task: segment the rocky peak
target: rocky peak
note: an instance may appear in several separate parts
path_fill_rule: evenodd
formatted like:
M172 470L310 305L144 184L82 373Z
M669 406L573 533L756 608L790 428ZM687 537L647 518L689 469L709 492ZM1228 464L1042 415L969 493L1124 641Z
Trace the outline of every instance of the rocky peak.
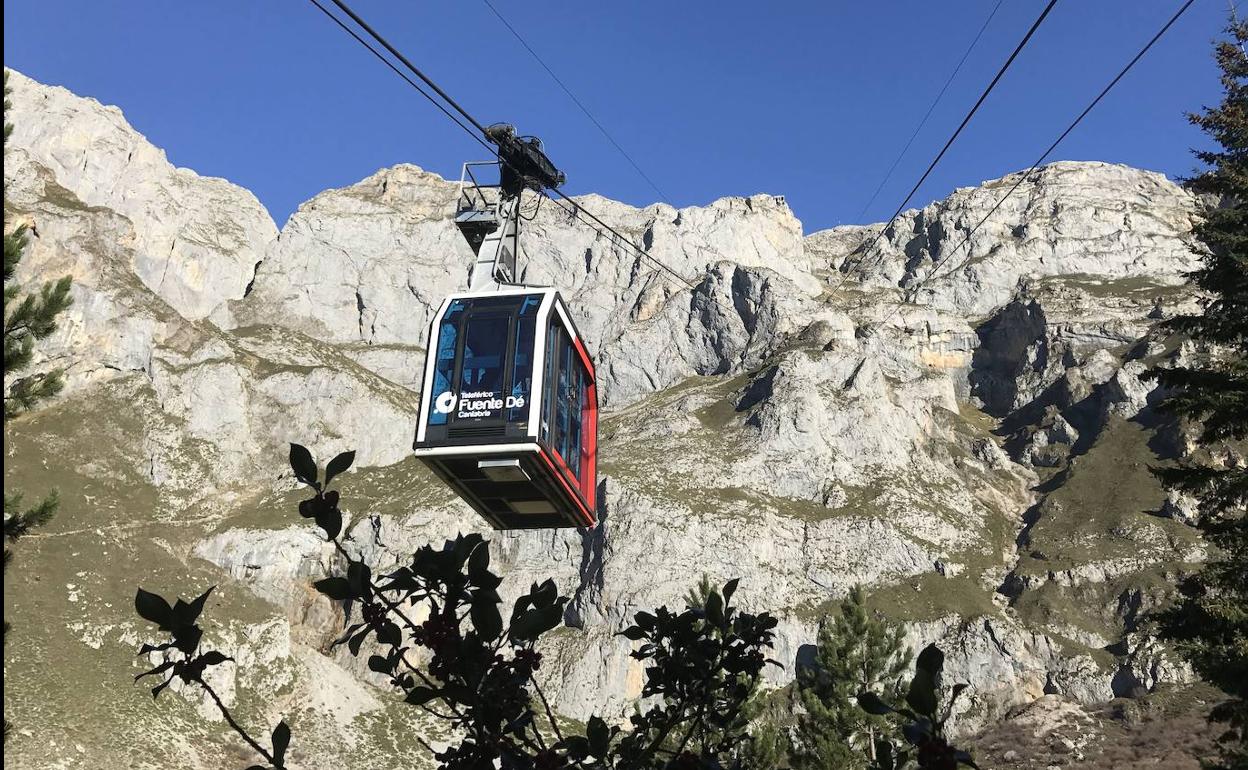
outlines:
M42 85L10 69L12 144L30 153L33 160L48 169L58 183L86 205L106 207L134 223L134 261L131 268L143 283L184 317L192 320L206 317L226 300L242 297L257 262L278 231L270 216L253 194L222 179L204 177L170 164L165 154L127 123L120 109L74 95L64 88Z
M625 244L585 226L548 201L523 235L524 280L563 290L597 359L603 394L604 524L594 531L492 533L506 592L552 575L575 600L542 668L557 706L570 715L627 713L639 691L640 674L617 632L635 610L679 602L697 579L742 577L741 602L780 615L777 685L789 681L825 610L855 583L867 587L874 608L905 624L915 646L938 640L948 653L948 675L972 685L958 718L968 729L1046 694L1088 703L1189 676L1139 633L1138 620L1174 576L1204 553L1182 500L1168 499L1146 468L1184 451L1184 438L1151 412L1152 388L1143 369L1191 354L1152 329L1157 319L1192 303L1180 276L1194 264L1188 232L1199 202L1158 174L1101 163L1055 163L1022 185L958 254L956 244L1018 179L1011 174L906 213L881 236L882 225L836 228L806 236L784 202L768 195L723 199L702 207L632 207L591 194L579 200L684 278L676 281ZM5 158L6 217L38 223L19 278L73 273L75 304L43 350L42 366L67 366L70 384L60 402L12 425L13 442L35 442L49 462L21 479L66 489L51 543L29 556L42 580L24 582L53 626L42 648L67 659L87 656L109 679L95 688L38 681L38 662L20 651L5 677L67 703L111 694L126 675L135 629L127 593L147 569L176 589L187 575L224 585L241 701L262 708L244 684L254 677L319 708L304 717L341 745L359 745L361 719L392 735L414 727L385 711L385 696L355 660L322 649L344 612L306 589L333 559L290 512L295 498L283 462L286 441L308 444L321 458L355 447L360 467L343 481L352 544L382 570L424 544L483 524L409 457L429 313L444 296L465 286L470 253L450 219L457 185L410 165L396 166L307 201L278 232L252 195L228 183L174 168L113 109L14 74L14 134ZM128 764L156 723L179 735L161 710L99 742L102 764ZM87 625L75 622L66 583L100 609ZM100 576L74 571L62 548L100 563ZM959 268L922 286L913 303L901 304L903 291L950 264ZM185 764L220 767L219 756L186 748ZM144 555L123 575L111 570L117 552ZM71 744L90 726L49 723ZM33 757L42 745L19 736L12 750Z

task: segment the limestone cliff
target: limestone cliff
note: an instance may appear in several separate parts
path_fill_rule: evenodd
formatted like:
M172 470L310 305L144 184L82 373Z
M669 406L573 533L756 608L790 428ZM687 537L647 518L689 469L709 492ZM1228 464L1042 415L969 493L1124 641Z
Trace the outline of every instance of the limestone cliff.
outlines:
M1159 174L1100 163L1054 163L1026 182L963 248L961 239L1017 179L1009 175L905 214L892 226L843 227L808 235L781 200L763 194L679 210L663 204L638 209L591 195L582 202L695 285L679 285L626 247L545 206L525 235L524 279L563 290L597 359L603 394L604 519L598 530L492 534L511 591L551 575L575 599L542 667L557 707L572 716L624 713L640 690L640 674L617 632L636 610L675 603L700 576L742 578L741 602L780 615L777 686L809 652L822 610L856 583L868 586L875 607L906 623L914 645L937 639L949 653L948 676L972 685L958 718L965 730L1048 693L1090 704L1188 677L1137 625L1178 572L1203 558L1184 500L1168 499L1146 468L1186 450L1185 438L1151 411L1156 394L1140 373L1190 352L1153 332L1155 322L1194 301L1181 277L1193 264L1188 232L1201 203ZM334 557L293 512L294 487L283 465L285 442L306 443L320 456L355 447L361 468L342 483L354 546L384 568L419 546L483 524L409 457L426 324L441 296L465 286L469 250L449 220L456 186L412 165L397 166L305 202L280 231L253 195L227 182L173 167L116 110L13 74L13 138L5 160L6 220L36 224L20 278L73 274L75 301L39 365L66 367L69 385L59 402L10 426L9 452L38 441L51 451L42 467L6 467L6 485L62 489L63 511L49 530L23 544L5 609L29 645L10 647L5 708L22 717L10 747L24 767L219 765L231 741L185 701L153 705L143 689L123 689L140 627L128 609L135 584L185 595L222 582L215 633L239 661L222 682L244 715L269 725L282 713L294 724L301 767L397 767L420 752L401 735L419 727L352 658L325 653L342 613L308 588Z

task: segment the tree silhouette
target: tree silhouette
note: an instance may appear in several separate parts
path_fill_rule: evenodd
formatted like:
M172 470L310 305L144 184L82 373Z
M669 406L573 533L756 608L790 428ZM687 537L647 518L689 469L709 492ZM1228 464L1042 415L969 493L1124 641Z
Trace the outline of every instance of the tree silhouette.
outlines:
M637 613L622 635L634 643L631 656L646 665L642 695L648 706L631 716L627 729L591 715L582 732L559 720L535 677L543 658L537 648L540 638L562 623L567 600L550 579L534 585L513 603L505 623L497 590L503 580L490 570L489 543L479 534L460 535L437 548L425 545L413 554L410 563L380 577L343 547L340 496L331 483L354 463L353 451L336 456L322 473L309 451L292 443L289 457L294 476L314 493L298 505L301 516L313 520L346 564L345 572L315 581L316 590L347 608L351 621L336 642L358 657L370 642L369 669L385 675L407 704L449 724L459 741L439 751L415 735L445 770L478 768L644 770L663 768L741 768L748 723L742 715L772 646L776 621L771 615L743 613L731 603L738 581L710 590L702 607ZM284 721L275 728L268 750L239 724L202 676L208 668L231 662L222 652L204 649L198 619L211 590L191 602L173 603L140 588L136 595L136 612L170 636L166 642L142 645L140 656L159 656L157 665L135 677L164 676L151 692L158 697L174 679L204 689L230 725L273 769L281 770L291 737ZM422 667L412 660L416 649L424 650Z
M1188 276L1207 295L1200 315L1180 315L1164 323L1166 329L1188 336L1199 346L1202 359L1194 365L1155 370L1152 374L1168 389L1161 408L1189 423L1200 425L1200 452L1172 468L1154 469L1166 486L1189 493L1199 501L1201 532L1218 550L1202 570L1182 583L1180 604L1161 617L1163 634L1174 642L1200 675L1221 688L1231 697L1212 711L1211 718L1228 726L1222 738L1223 767L1248 768L1248 517L1248 471L1242 454L1227 443L1248 440L1248 57L1243 50L1248 38L1248 23L1231 23L1229 40L1218 41L1215 51L1225 95L1221 104L1188 117L1216 142L1218 149L1194 153L1209 169L1185 182L1191 190L1216 197L1221 204L1206 213L1193 231L1200 244L1201 267Z

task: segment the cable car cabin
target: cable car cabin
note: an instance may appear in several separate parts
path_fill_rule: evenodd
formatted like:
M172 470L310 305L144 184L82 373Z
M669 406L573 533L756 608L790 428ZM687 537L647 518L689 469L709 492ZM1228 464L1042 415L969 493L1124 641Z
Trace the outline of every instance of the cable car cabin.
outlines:
M591 527L596 524L597 397L594 366L559 294L553 289L526 288L452 295L443 302L431 324L419 423L414 446L415 454L497 529Z

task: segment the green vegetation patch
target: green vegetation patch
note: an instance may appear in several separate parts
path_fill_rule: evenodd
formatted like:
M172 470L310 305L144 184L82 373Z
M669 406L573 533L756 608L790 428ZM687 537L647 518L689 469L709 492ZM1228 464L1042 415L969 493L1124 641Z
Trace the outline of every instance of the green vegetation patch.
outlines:
M1048 495L1040 506L1038 519L1030 531L1027 549L1033 558L1020 561L1020 573L1044 573L1115 560L1172 561L1198 544L1198 533L1182 523L1155 515L1166 497L1162 487L1149 468L1162 462L1147 444L1152 432L1139 425L1113 416L1089 452L1074 459L1063 484Z

